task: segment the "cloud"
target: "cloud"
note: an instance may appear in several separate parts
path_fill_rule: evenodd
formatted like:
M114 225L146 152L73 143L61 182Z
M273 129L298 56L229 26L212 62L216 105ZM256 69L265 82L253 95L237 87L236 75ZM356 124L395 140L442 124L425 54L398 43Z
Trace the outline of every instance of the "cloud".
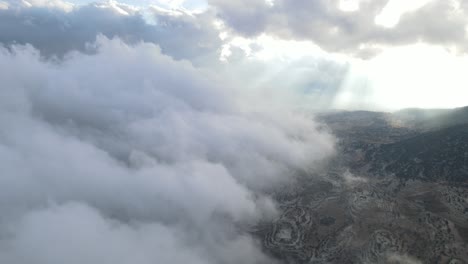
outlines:
M67 53L61 61L44 61L34 47L16 45L0 51L1 90L0 105L0 200L9 202L0 204L0 262L11 263L155 263L273 263L262 252L256 241L244 231L261 218L275 216L275 205L266 193L292 179L296 172L313 170L318 163L333 153L334 140L330 135L318 131L311 117L290 111L288 107L252 111L242 106L246 91L228 84L222 75L196 68L188 61L178 61L163 54L158 46L147 42L129 46L123 41L102 36L92 45L97 48L95 54Z
M308 40L313 41L326 51L347 53L366 58L374 55L380 51L381 47L397 45L411 44L421 41L433 44L453 46L460 52L466 52L467 35L465 30L468 23L466 12L467 8L463 1L457 0L452 1L436 0L431 1L419 9L403 14L398 24L391 28L385 27L375 23L375 19L383 10L389 2L388 0L359 1L359 8L351 12L341 9L339 0L298 1L277 0L270 4L263 0L250 1L244 0L235 2L224 0L209 0L210 4L216 8L219 17L230 27L237 32L250 37L265 33L278 36L285 39ZM439 19L427 20L427 17L436 17Z
M218 36L219 32L214 25L215 16L211 12L193 13L182 10L174 10L170 11L155 7L139 8L113 1L96 3L80 6L74 6L60 0L52 1L38 1L20 2L13 0L6 9L0 8L0 42L6 45L17 44L30 44L37 48L45 56L49 57L53 55L62 56L72 50L93 52L92 46L86 45L95 41L97 36L101 34L109 38L117 37L129 44L135 44L142 41L158 44L164 53L176 59L187 59L195 62L218 57L221 41Z
M73 4L69 2L60 0L3 0L2 2L6 3L7 4L9 8L21 8L23 7L27 8L32 7L42 7L56 9L60 9L64 11L69 11L73 8Z
M401 255L393 253L389 253L391 254L388 254L387 259L388 263L403 264L421 264L422 262L410 256L405 255Z
M40 264L61 263L145 263L194 263L198 264L211 263L270 263L270 260L258 252L253 241L248 237L239 237L234 240L223 240L219 238L219 245L214 241L201 237L196 241L191 236L190 230L182 230L155 223L141 223L123 224L107 218L94 209L86 205L77 203L73 203L30 212L13 226L18 230L13 239L6 241L2 248L9 250L0 255L0 261L7 263L36 263ZM212 246L207 252L205 248L199 246L201 241ZM223 259L226 257L233 257L230 259Z
M344 172L342 176L344 180L344 182L348 187L352 187L361 185L366 183L369 181L365 178L360 176L356 176L353 174L348 170Z
M223 47L230 39L220 39L220 34L230 31L250 38L266 34L289 40L304 40L311 41L327 51L348 54L363 58L373 57L387 47L408 45L421 42L448 47L456 53L467 53L467 6L462 0L431 0L417 8L403 13L394 25L388 27L375 21L395 0L385 0L359 1L355 9L343 9L342 1L337 0L301 1L276 0L271 2L263 0L247 1L208 0L209 7L201 11L193 12L181 8L168 10L156 6L136 7L112 1L80 5L73 5L61 0L48 1L36 0L23 1L5 0L0 5L0 42L9 45L15 43L24 44L29 43L37 48L46 56L57 55L61 56L71 50L90 51L86 44L94 41L97 35L102 34L110 38L118 37L130 45L142 41L158 44L164 53L176 59L186 59L198 64L214 61L219 57ZM219 28L215 24L221 21L227 28ZM427 21L426 17L436 17L440 18Z

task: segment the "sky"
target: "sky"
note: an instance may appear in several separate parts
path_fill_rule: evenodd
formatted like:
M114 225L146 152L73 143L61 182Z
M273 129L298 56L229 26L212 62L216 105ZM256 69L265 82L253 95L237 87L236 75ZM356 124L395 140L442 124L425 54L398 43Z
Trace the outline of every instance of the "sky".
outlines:
M256 72L248 81L257 85L256 89L282 94L286 90L294 90L293 103L301 107L316 109L358 109L391 111L410 107L433 108L450 108L468 105L466 88L468 80L461 71L468 65L467 48L467 3L460 0L420 0L414 1L392 0L350 0L316 1L258 0L252 1L202 0L125 0L100 2L112 7L120 16L93 17L91 7L99 2L91 0L2 0L3 6L11 6L3 12L20 8L22 12L2 22L23 26L22 31L9 32L10 26L3 26L2 43L30 43L38 47L45 54L64 54L94 40L96 35L101 33L108 37L120 37L132 42L144 41L154 43L162 48L164 53L177 59L187 59L196 65L219 70L218 59L224 62L222 68L231 75L240 68L253 67ZM42 36L28 32L34 25L24 24L29 19L46 19L46 12L52 12L51 16L55 20L41 26ZM51 34L61 40L51 45L44 39ZM327 68L324 73L317 73L323 63L328 66L333 63L334 72ZM131 9L130 13L123 12L118 6L123 4ZM41 10L28 11L23 7L32 5ZM236 72L240 79L247 79L244 73ZM23 17L27 12L33 12L35 16ZM72 30L86 27L75 34ZM90 21L81 20L88 14ZM64 14L57 13L66 9Z
M183 264L259 264L276 263L261 249L261 242L248 232L257 222L275 219L279 210L270 193L293 185L298 175L313 175L335 152L336 138L314 120L315 112L335 109L396 110L407 107L446 108L468 105L467 45L468 4L461 0L420 0L411 2L399 0L237 0L177 1L113 0L109 1L23 0L0 0L0 254L0 263L21 264L129 264Z

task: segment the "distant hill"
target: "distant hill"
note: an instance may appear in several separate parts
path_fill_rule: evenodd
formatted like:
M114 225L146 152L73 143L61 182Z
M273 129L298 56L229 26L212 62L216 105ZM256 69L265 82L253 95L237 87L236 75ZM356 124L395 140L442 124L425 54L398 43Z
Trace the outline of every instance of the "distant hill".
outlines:
M415 129L429 130L440 129L456 125L464 124L468 124L468 106L466 107L451 109L405 109L394 113L393 115L396 119L400 120L407 126L411 127Z
M324 165L322 170L302 175L288 187L278 190L272 196L278 204L279 216L271 221L265 221L252 229L252 233L260 238L264 250L281 263L295 264L326 263L420 263L438 264L443 263L468 263L468 144L468 107L450 110L438 109L429 110L408 109L393 113L361 111L339 111L320 114L316 118L323 123L323 129L331 131L337 139L336 155Z
M359 144L368 143L375 143L377 144L393 142L402 138L412 135L412 130L411 130L393 117L392 113L379 112L363 111L342 111L340 112L326 113L318 115L317 119L327 125L338 138L342 140L345 145L359 143Z
M347 111L330 113L319 115L318 119L325 123L340 140L339 145L342 158L348 162L348 166L354 169L364 170L371 176L395 174L398 178L413 179L419 179L433 181L468 182L468 107L451 109L407 109L392 113L361 111Z
M429 180L436 180L461 182L468 180L468 124L445 128L441 130L423 133L408 139L389 144L384 144L373 150L366 153L366 161L372 163L370 172L378 174L387 173L392 173L401 178L411 178Z

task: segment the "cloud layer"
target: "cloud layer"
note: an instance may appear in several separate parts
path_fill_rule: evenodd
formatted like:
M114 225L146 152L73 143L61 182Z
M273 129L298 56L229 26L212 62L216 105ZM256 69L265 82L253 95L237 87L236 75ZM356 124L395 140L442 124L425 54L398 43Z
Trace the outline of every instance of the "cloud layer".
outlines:
M43 61L32 46L14 46L0 51L1 88L0 109L0 171L0 200L5 202L0 205L0 262L5 263L181 263L272 263L245 230L259 219L275 215L275 206L266 193L288 181L296 172L313 170L317 163L333 153L333 138L319 131L309 117L283 109L253 112L239 104L245 94L231 87L219 75L195 68L187 61L177 61L163 54L158 46L149 43L130 46L118 39L110 40L102 35L94 45L96 54L71 53L59 62Z
M208 0L210 4L216 8L219 17L230 27L236 31L247 36L252 36L266 33L289 39L311 40L325 50L352 54L366 58L376 54L382 45L387 46L411 44L419 41L456 48L460 52L466 52L467 35L466 28L468 24L467 7L466 2L459 0L448 1L444 0L433 0L417 10L403 14L396 26L390 28L382 26L375 22L376 17L381 13L390 1L386 0L358 1L358 8L352 11L344 10L340 7L341 0L294 1L284 0L267 1L261 0L243 0L239 1L219 0Z
M354 55L363 58L373 57L387 47L407 45L421 42L448 47L458 53L466 53L468 17L468 5L462 0L429 0L419 8L402 14L393 26L389 27L378 22L378 17L395 5L398 0L356 0L356 9L346 9L342 8L344 0L293 1L285 0L266 1L262 0L242 0L238 1L218 0L208 0L209 6L205 11L191 12L184 9L167 10L154 6L139 8L113 1L95 3L79 6L60 0L49 1L35 0L24 1L10 0L2 0L0 7L0 42L7 44L18 43L22 44L31 43L45 55L62 55L71 50L89 51L86 47L86 43L93 42L98 34L102 34L110 38L117 37L130 44L142 41L158 44L164 53L178 59L187 59L197 62L212 60L219 56L223 45L230 39L220 39L220 34L227 31L249 37L253 37L266 34L289 40L304 40L311 41L327 51ZM219 24L225 24L224 28L220 29Z
M94 50L88 44L93 43L98 35L103 35L109 38L117 37L129 44L135 44L142 41L156 44L161 47L162 52L176 59L187 59L195 61L219 56L221 41L218 36L219 32L214 25L215 16L210 12L196 14L181 10L165 10L155 6L142 9L113 1L93 3L81 6L74 6L60 0L52 1L20 2L13 0L5 3L8 8L0 9L0 42L7 45L16 44L30 44L37 48L43 55L49 57L55 55L62 56L72 50L91 52Z

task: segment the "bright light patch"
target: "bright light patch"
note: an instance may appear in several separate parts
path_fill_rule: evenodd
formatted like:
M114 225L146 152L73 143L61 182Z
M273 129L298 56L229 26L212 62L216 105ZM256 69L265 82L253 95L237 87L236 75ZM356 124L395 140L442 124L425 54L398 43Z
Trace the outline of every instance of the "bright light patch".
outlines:
M9 4L6 2L0 1L0 10L7 10L9 8Z
M226 39L230 38L229 42L224 45L223 46L220 58L221 61L229 61L229 58L232 54L232 49L236 48L242 50L246 56L255 59L265 62L276 61L283 61L285 62L298 60L305 57L327 57L331 59L341 60L342 61L348 58L344 55L327 53L318 46L311 42L307 41L303 41L283 40L264 34L254 39L251 39L238 36L231 36L226 32L222 32L220 36L222 39Z
M388 110L394 110L413 107L424 108L447 108L460 107L468 104L468 77L465 72L468 67L468 56L456 56L443 48L421 44L412 46L390 49L371 61L354 63L353 71L338 96L336 102L337 107L352 108L371 108L375 107Z
M236 37L228 44L233 47L237 47L245 51L247 55L250 55L258 59L266 61L274 59L293 60L299 59L305 56L324 54L324 52L316 45L310 42L304 41L281 40L267 35L262 35L254 39L248 39L241 37ZM252 49L252 45L257 48L254 50Z
M413 0L409 1L405 0L390 0L379 15L376 16L375 20L375 24L386 27L391 28L395 26L399 23L400 17L405 13L414 11L422 7L427 4L434 0Z
M360 1L358 0L340 0L339 4L339 8L343 11L347 12L351 12L358 11L359 9Z
M122 3L135 6L142 7L146 7L152 5L170 9L177 9L181 8L186 9L190 11L199 11L203 10L207 8L207 4L205 0L118 0L118 3ZM90 0L67 0L71 3L83 5L96 2L100 2L102 1Z
M274 4L274 0L265 0L266 2L270 7L274 6L275 2Z
M60 1L40 0L20 0L15 3L15 1L13 1L13 7L15 4L17 5L28 8L34 7L55 8L61 9L64 11L69 12L73 9L74 5L71 3L67 1ZM0 5L2 4L1 3L6 1L0 1ZM7 5L7 9L9 7L8 3ZM0 9L2 9L1 6Z

